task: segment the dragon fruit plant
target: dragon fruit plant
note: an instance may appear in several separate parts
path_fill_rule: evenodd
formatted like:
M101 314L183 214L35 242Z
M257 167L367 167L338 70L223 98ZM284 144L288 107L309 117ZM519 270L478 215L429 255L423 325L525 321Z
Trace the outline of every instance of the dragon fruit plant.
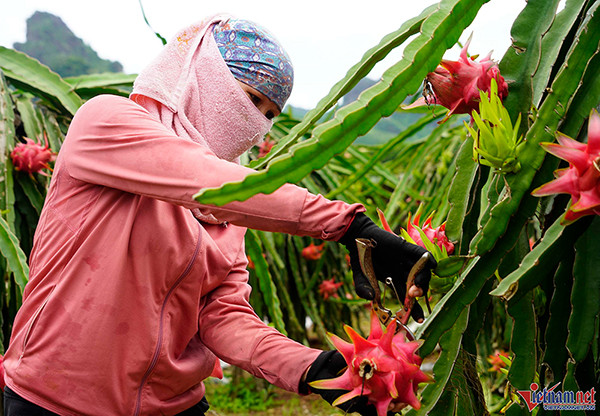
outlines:
M593 109L589 118L587 143L582 143L560 133L556 134L558 143L542 143L543 148L550 153L568 162L569 167L555 171L556 179L534 190L532 194L540 197L560 193L571 194L571 204L565 214L563 222L568 223L572 222L583 216L596 214L600 216L600 115Z
M323 389L339 389L348 390L348 393L342 395L332 404L335 406L362 395L366 396L369 403L375 406L378 416L386 416L390 403L409 405L416 409L420 408L421 404L416 395L420 383L433 382L432 378L420 369L422 360L415 352L421 344L419 341L407 341L404 332L394 333L396 328L395 319L383 330L374 312L371 316L370 333L366 339L349 326L343 327L352 342L347 342L333 334L329 334L330 340L343 356L348 365L344 373L339 377L332 379L320 380L310 383L312 387Z

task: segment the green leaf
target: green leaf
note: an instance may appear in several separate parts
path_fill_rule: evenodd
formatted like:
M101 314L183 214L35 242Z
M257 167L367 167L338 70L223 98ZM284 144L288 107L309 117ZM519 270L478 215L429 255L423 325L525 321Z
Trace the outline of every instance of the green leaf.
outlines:
M543 361L547 366L545 377L547 384L551 384L564 378L566 370L566 365L568 357L568 352L565 347L568 333L568 323L571 313L571 305L570 301L573 281L573 269L574 255L573 248L566 249L562 256L561 262L554 276L554 291L550 301L549 316L545 334L545 345Z
M473 259L459 277L452 288L434 307L432 313L416 331L417 337L425 339L425 343L420 349L425 353L431 352L442 334L452 327L464 309L472 303L481 291L488 279L494 278L494 274L504 257L514 246L524 225L537 206L537 199L530 196L525 198L523 207L511 219L510 226L505 234L498 241L492 250L484 255Z
M512 44L510 49L506 52L499 65L502 74L509 86L509 94L504 103L514 120L519 113L527 114L532 104L533 78L541 59L541 51L542 39L553 23L559 0L529 0L526 6L515 20L511 29ZM552 60L549 64L553 64L555 60ZM540 80L541 84L545 80Z
M21 294L28 280L29 270L26 255L20 247L18 238L16 236L11 230L9 225L4 218L0 217L0 251L6 260L8 265L8 269L14 274L15 280L19 287Z
M16 83L19 88L34 93L32 94L42 96L59 107L64 108L73 116L82 103L80 97L73 91L71 86L63 80L60 76L38 61L21 52L0 46L0 67L4 72L7 78Z
M597 237L600 232L600 218L596 216L588 229L577 242L575 246L576 253L573 271L574 281L571 298L572 312L569 321L569 334L566 345L573 360L578 363L584 360L592 343L595 331L596 323L600 316L600 279L597 274L600 269L600 243Z
M469 135L461 146L457 157L456 170L448 195L448 201L450 208L446 225L446 234L449 240L456 242L460 240L463 223L469 210L470 190L473 185L477 172L477 165L472 158L473 138Z
M359 169L352 174L341 184L326 195L327 198L331 198L332 196L340 193L348 188L357 181L361 179L385 157L388 155L390 150L398 144L422 130L423 128L436 119L441 117L434 114L422 117L418 122L411 125L410 127L394 138L385 143L376 153L372 158Z
M250 174L242 181L229 183L217 188L203 189L193 197L202 204L222 205L235 200L243 201L260 192L269 194L287 182L296 183L315 169L319 169L353 142L355 138L366 133L380 118L389 116L409 94L417 90L426 74L435 68L446 50L455 43L462 32L472 21L485 0L456 0L442 1L438 9L423 22L422 31L407 47L403 59L384 73L381 81L363 92L357 101L340 109L333 119L314 129L312 138L293 146L288 154L279 157L265 170Z
M402 44L411 36L418 32L423 21L433 12L437 5L433 5L428 7L418 16L403 23L399 29L385 36L378 45L368 50L357 64L350 68L343 79L336 83L325 97L319 101L316 107L308 112L300 123L293 127L287 136L282 139L271 151L267 157L250 166L259 170L274 158L283 154L288 151L290 146L295 143L310 131L315 124L319 122L327 112L362 79L369 74L375 65L384 58L393 50Z
M92 74L66 78L63 80L69 83L77 94L84 100L90 99L98 95L105 94L120 95L118 96L128 97L132 91L133 83L137 75L133 74L113 73L104 73L100 74Z
M18 177L18 182L36 212L38 217L41 213L44 203L45 197L40 191L32 178L24 174L20 174Z
M515 301L539 284L542 278L545 277L547 272L555 269L561 259L564 248L572 246L574 242L587 228L591 222L591 218L584 218L571 225L563 226L561 223L562 216L554 222L548 229L539 243L523 258L519 267L509 275L505 277L495 289L489 294L502 297L506 300L510 300L514 297Z
M275 286L268 270L268 265L262 254L263 250L260 244L260 240L257 236L255 230L248 230L245 241L248 252L254 263L261 293L265 300L265 305L268 309L269 315L274 324L276 329L282 333L287 334L284 323L279 299L277 294L277 290Z
M600 24L600 2L596 2L579 28L576 39L569 53L565 62L559 70L550 90L539 111L536 120L526 135L526 141L521 152L521 169L518 174L507 176L505 190L498 202L491 210L488 218L480 231L471 242L472 254L480 255L490 250L501 235L507 231L508 222L519 206L523 197L530 188L532 182L545 157L545 150L540 147L539 143L552 140L559 124L566 112L573 97L580 88L587 88L579 83L591 59L600 52L600 31L595 30Z
M595 55L589 63L588 67L581 81L585 88L580 88L572 100L564 122L559 129L561 133L571 137L577 137L585 120L589 117L591 109L597 107L600 103L600 77L597 76L600 71L600 53Z
M102 73L100 74L91 74L64 78L64 81L68 83L76 90L86 88L115 87L131 87L134 81L137 77L137 74L111 73Z
M434 382L426 386L422 392L421 407L419 410L411 409L406 416L422 416L426 415L437 406L438 401L446 389L456 363L459 352L464 331L468 322L469 314L469 308L465 308L457 320L455 325L445 333L441 337L439 341L441 351L433 367L433 372Z
M536 360L536 340L537 332L536 319L533 301L533 296L531 292L528 296L524 296L517 302L511 305L507 309L508 313L514 320L510 346L512 353L514 354L508 377L509 382L517 389L527 390L532 382L535 380L537 363Z
M537 107L539 105L545 89L548 85L550 79L552 68L556 67L561 49L570 39L569 32L573 31L573 26L577 24L577 19L580 15L588 0L569 0L565 2L564 9L556 15L547 32L543 34L541 45L541 54L538 65L533 77L533 105ZM533 12L529 20L536 20L535 12ZM551 1L544 7L550 7L554 5ZM547 10L546 8L541 10Z
M35 98L28 93L17 98L16 103L25 131L25 136L37 143L44 143L43 132L43 126L38 107L34 106L33 101Z
M14 206L15 200L13 189L13 168L8 151L13 148L16 140L15 121L12 98L2 71L0 69L0 210L1 214L8 224L10 229L14 232L15 212Z
M454 276L459 273L471 258L467 256L460 256L452 256L438 260L437 266L432 272L439 277L449 277Z

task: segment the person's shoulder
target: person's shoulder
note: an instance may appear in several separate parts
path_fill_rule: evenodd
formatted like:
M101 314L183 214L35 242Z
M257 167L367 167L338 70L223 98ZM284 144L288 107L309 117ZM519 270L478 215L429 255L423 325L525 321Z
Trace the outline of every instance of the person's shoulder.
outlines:
M116 108L118 109L136 107L140 107L128 98L122 96L107 94L101 94L90 99L85 103L81 106L80 110L101 109L112 109Z
M75 115L74 120L79 119L84 119L104 120L108 119L114 121L129 118L134 115L139 115L144 116L148 112L130 99L122 96L106 94L101 94L90 99L81 106Z

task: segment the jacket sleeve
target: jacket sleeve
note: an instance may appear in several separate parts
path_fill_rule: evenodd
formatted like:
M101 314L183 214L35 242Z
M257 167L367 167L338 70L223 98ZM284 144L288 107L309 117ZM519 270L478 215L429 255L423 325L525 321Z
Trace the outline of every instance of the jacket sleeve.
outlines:
M64 166L70 176L83 182L115 188L128 192L156 198L189 208L199 208L223 221L250 228L310 236L327 240L339 240L356 212L364 211L363 205L328 200L322 196L309 193L304 189L288 183L271 194L258 194L242 202L233 202L221 207L201 205L192 198L200 189L218 187L227 182L239 181L256 171L218 158L208 148L177 136L149 114L144 108L125 98L105 95L97 97L84 104L74 117L56 163Z
M227 278L204 299L205 303L199 317L199 333L203 343L221 359L246 371L286 390L298 393L300 380L303 374L322 351L307 347L288 338L260 320L249 304L251 288L247 283L248 275L246 268L247 262L244 251L240 249L240 254Z

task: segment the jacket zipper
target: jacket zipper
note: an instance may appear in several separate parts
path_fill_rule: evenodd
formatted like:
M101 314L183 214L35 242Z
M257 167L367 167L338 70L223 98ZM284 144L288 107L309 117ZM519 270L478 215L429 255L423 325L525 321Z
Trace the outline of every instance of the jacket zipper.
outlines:
M159 324L158 338L156 347L150 364L142 379L138 389L135 409L134 414L136 416L140 415L141 407L141 398L144 386L156 366L162 348L163 338L163 320L166 306L173 292L190 271L197 256L200 248L201 232L199 232L197 244L191 260L188 264L186 268L181 274L169 290L166 295L161 308ZM200 230L200 225L198 222L198 227Z

